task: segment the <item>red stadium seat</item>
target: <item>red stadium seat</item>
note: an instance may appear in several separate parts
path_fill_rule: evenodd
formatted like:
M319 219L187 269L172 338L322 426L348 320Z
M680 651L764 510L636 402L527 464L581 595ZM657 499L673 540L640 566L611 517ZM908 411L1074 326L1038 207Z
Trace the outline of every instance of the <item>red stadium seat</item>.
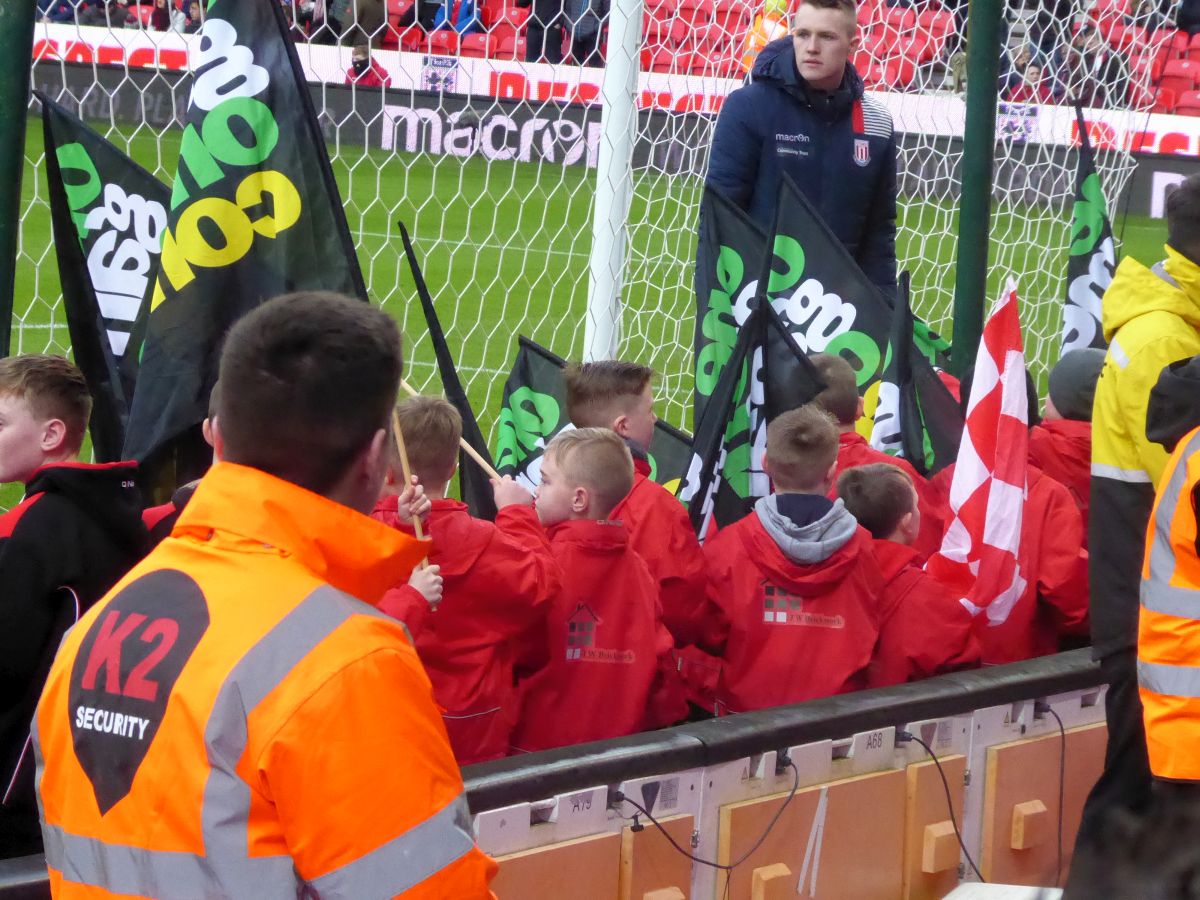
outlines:
M1175 107L1175 112L1181 115L1196 116L1200 116L1200 91L1194 90L1185 92L1179 96L1178 100Z
M460 43L460 55L465 57L482 58L487 58L492 55L493 45L493 39L491 35L486 33L474 33L463 36Z
M1171 59L1165 63L1161 79L1157 82L1161 89L1172 91L1177 95L1197 88L1200 83L1200 62L1187 59Z
M493 54L494 58L524 60L526 55L526 40L524 36L509 35L498 39Z
M1186 32L1180 31L1176 31L1171 37L1167 45L1167 52L1168 58L1182 58L1188 56L1189 42L1189 38Z
M432 32L428 38L429 51L436 55L457 55L459 50L459 35L453 29L445 28Z
M1156 95L1155 101L1151 111L1155 113L1173 113L1177 102L1177 96L1175 91L1167 89L1159 89Z
M1131 53L1139 48L1146 46L1148 42L1145 29L1139 26L1121 24L1113 28L1109 34L1109 43L1120 53Z
M897 32L902 33L915 27L917 20L916 11L910 7L888 7L884 21L886 25Z
M909 88L915 79L916 71L916 66L910 59L889 59L884 62L882 81L888 88L898 90L905 90Z
M1136 110L1145 110L1153 107L1156 99L1156 92L1145 82L1138 79L1132 79L1129 83L1127 99L1130 108Z
M1187 54L1188 58L1193 61L1200 61L1200 33L1192 36L1189 42Z

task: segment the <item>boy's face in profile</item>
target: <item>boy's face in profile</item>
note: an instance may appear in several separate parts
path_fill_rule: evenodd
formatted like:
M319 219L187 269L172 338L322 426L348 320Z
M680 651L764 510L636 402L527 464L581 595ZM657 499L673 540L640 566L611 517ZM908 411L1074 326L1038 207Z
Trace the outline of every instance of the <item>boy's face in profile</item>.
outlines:
M37 421L24 398L9 394L0 394L0 483L24 482L47 461L47 449L43 446L48 438L45 422Z
M568 485L553 453L546 453L543 458L541 470L541 480L535 494L535 508L540 521L544 526L551 526L571 518L572 506L573 488Z
M637 444L643 451L648 451L653 438L657 418L653 408L654 404L653 385L648 383L643 391L637 398L625 416L626 424L626 432L623 436Z

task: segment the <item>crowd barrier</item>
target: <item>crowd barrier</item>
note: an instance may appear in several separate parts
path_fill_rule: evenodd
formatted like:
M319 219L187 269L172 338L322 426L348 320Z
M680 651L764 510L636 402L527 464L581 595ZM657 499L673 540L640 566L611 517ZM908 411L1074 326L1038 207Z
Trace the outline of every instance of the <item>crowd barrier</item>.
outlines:
M479 844L501 862L494 888L500 900L682 900L768 900L779 897L921 900L943 897L963 880L977 880L959 840L984 879L1003 883L1053 886L1067 870L1084 799L1102 766L1105 739L1102 675L1085 649L1006 666L949 675L901 686L851 694L468 767L464 774ZM48 896L39 858L0 864L0 900Z

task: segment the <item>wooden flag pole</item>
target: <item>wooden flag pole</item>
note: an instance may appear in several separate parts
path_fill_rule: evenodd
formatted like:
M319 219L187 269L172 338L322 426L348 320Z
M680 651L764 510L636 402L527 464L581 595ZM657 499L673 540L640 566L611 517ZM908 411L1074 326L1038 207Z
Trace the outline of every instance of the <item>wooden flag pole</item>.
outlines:
M466 440L460 437L459 441L461 449L492 479L500 480L501 476ZM400 384L402 389L411 397L421 396L402 378Z
M412 473L400 424L398 412L394 410L392 420L393 433L399 454L403 478L405 486L412 486ZM418 517L414 516L412 522L415 536L419 539L424 539L422 523ZM425 568L428 564L427 560L422 560L419 564L419 568Z

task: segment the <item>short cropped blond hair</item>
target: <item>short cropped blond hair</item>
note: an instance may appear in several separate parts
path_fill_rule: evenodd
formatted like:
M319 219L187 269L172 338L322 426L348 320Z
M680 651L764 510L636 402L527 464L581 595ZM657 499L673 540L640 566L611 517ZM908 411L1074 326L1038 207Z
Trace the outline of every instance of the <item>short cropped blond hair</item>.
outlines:
M813 492L822 487L825 477L836 461L838 453L838 434L830 415L823 409L812 403L777 416L768 426L766 453L771 477L779 491Z
M599 519L607 518L614 508L632 489L634 474L632 456L624 440L608 428L586 427L561 431L547 446L545 453L553 458L568 483L588 488L591 499L590 518Z

